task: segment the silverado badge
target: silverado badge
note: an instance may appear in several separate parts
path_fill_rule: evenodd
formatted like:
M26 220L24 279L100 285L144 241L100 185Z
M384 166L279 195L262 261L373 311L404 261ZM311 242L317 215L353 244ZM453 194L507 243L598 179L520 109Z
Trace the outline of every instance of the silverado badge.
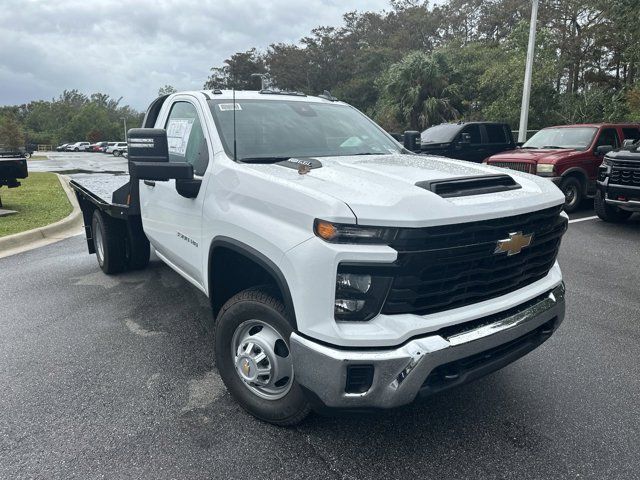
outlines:
M509 238L498 241L495 249L494 254L506 253L510 256L520 253L523 248L530 246L533 238L533 234L523 235L522 232L509 233Z

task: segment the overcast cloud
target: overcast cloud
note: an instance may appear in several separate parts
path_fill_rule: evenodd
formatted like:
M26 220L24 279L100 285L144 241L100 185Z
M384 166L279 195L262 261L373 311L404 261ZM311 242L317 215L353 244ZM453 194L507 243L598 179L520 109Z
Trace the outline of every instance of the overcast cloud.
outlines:
M25 103L32 100L56 97L65 89L77 89L87 94L99 92L123 98L122 102L141 110L153 99L161 85L170 84L181 90L201 88L212 66L218 66L232 53L254 47L265 49L271 43L296 42L317 25L341 25L344 12L355 10L388 10L389 0L245 0L241 1L201 0L146 0L126 1L100 0L0 0L0 105Z

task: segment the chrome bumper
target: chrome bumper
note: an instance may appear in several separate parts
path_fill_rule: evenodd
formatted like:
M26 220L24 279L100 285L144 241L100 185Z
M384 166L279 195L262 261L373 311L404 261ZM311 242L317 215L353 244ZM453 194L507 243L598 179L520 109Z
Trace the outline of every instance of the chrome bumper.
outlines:
M564 319L565 303L565 287L561 284L534 303L528 302L526 306L488 323L473 328L448 335L433 334L411 340L397 348L369 350L345 350L323 345L293 333L290 340L296 379L298 383L315 394L326 407L348 408L392 408L412 402L419 393L429 393L443 389L430 383L435 376L451 379L450 386L457 385L502 367L520 357L546 340ZM354 365L372 365L374 369L372 384L365 393L346 393L347 367ZM443 376L440 371L455 367L457 361L480 354L499 351L502 346L501 357L470 374L465 371ZM519 345L518 340L527 338L528 344ZM484 357L480 355L479 365Z

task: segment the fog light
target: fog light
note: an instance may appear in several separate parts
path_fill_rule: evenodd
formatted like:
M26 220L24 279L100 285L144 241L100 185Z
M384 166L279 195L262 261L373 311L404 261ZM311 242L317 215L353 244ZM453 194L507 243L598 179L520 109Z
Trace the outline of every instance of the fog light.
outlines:
M358 312L364 308L365 302L364 300L340 299L335 299L335 314L345 314L354 313Z
M337 278L337 288L341 290L351 290L363 293L367 293L371 286L372 280L370 275L355 274L349 273L338 273Z

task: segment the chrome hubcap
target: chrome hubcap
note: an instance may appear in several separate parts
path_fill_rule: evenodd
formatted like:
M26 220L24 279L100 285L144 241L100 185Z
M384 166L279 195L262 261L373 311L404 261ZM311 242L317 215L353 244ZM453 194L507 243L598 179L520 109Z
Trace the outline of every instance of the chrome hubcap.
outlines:
M567 186L569 187L565 187L564 194L565 192L566 202L570 204L574 202L577 197L577 192L575 187L573 186Z
M288 346L278 331L266 323L259 320L249 320L241 324L234 333L232 340L232 353L236 372L246 387L255 394L262 398L270 400L276 400L286 395L290 389L293 379L293 367Z

